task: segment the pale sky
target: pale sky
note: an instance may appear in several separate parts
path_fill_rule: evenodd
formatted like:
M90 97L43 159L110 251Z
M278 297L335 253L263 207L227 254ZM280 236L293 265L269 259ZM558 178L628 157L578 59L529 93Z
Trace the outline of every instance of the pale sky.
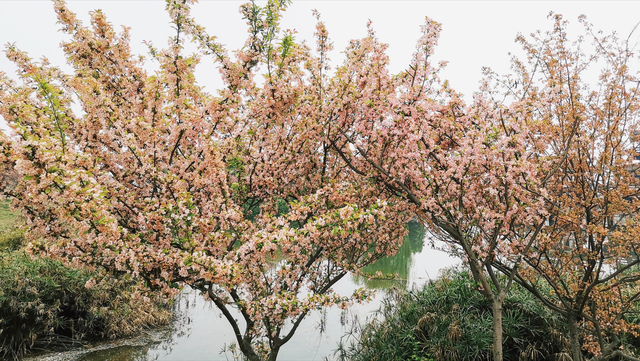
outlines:
M319 10L336 48L331 58L338 63L342 62L342 52L349 39L363 37L366 33L366 21L371 19L379 39L388 44L392 72L396 73L405 68L415 47L421 25L427 15L444 25L435 55L435 60L446 60L450 63L442 76L450 81L453 88L464 93L467 98L477 89L482 66L489 66L501 74L509 73L509 52L518 54L520 47L513 41L518 33L528 34L539 29L545 31L550 29L553 21L546 18L550 11L561 14L571 22L574 36L581 27L576 19L581 14L585 14L594 27L608 33L615 30L621 38L626 38L640 19L640 1L381 1L321 1L295 0L284 16L282 27L286 29L297 29L297 40L305 39L312 45L315 20L311 13L312 8ZM59 31L50 1L0 0L0 44L14 43L33 58L47 56L53 64L64 65L65 61L58 44L67 37ZM108 1L76 0L68 2L68 7L86 21L90 10L102 9L113 24L131 26L133 52L146 54L146 47L142 44L143 40L151 41L158 47L164 47L172 32L163 0L115 0ZM202 0L194 8L195 19L231 51L240 47L246 38L246 28L237 8L245 1ZM198 82L211 90L220 84L219 76L212 62L204 58L197 74ZM0 70L14 75L15 68L5 57L0 56ZM631 38L633 43L640 41L640 28Z

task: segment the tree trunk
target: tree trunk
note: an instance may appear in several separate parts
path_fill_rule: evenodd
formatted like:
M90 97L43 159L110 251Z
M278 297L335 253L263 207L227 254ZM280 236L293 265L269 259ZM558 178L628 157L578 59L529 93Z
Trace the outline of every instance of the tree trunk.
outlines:
M578 329L577 321L576 317L572 315L568 317L568 322L570 334L571 349L572 359L574 361L583 361L582 355L580 337Z
M251 346L242 348L242 346L241 351L248 361L263 361L255 352Z
M492 307L494 328L493 333L493 361L503 361L503 334L502 319L503 303L504 297L501 295L495 295L492 300Z
M252 343L252 339L247 337L243 337L245 338L238 338L239 343L239 347L240 349L247 361L265 361L254 351Z
M276 361L279 352L280 346L272 348L271 349L271 350L268 361Z

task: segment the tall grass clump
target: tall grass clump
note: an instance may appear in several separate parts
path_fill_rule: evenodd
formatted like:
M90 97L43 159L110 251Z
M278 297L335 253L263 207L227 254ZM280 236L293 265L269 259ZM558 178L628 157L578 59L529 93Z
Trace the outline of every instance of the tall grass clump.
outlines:
M426 284L423 288L410 291L392 291L387 295L377 316L363 327L361 333L344 339L336 353L337 359L357 361L448 361L457 360L466 361L491 359L492 333L491 304L477 291L472 277L465 271L451 269L444 272L439 280ZM569 342L567 330L561 318L545 308L523 289L515 286L505 301L503 318L504 332L504 360L550 360L563 359L568 356Z
M123 277L116 278L83 268L65 266L61 262L47 258L33 257L21 250L0 252L0 359L15 359L31 350L66 347L92 339L121 337L137 335L143 329L168 323L171 311L156 298L144 301L133 296L138 291L139 283L129 278ZM99 279L94 285L92 279Z
M24 229L20 225L21 217L10 210L10 203L7 201L0 201L0 252L5 251L12 251L20 248L25 243L24 236Z
M10 206L10 202L5 200L6 201L0 201L0 231L4 231L9 228L14 228L18 219L21 218L19 215L11 211Z
M24 236L24 231L20 227L14 226L12 227L0 228L0 252L8 252L16 250L20 248L24 245L25 241Z

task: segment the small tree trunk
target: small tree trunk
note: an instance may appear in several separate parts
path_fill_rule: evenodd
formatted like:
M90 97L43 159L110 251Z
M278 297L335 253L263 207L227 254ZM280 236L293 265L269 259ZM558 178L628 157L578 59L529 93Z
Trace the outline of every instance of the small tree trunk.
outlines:
M241 351L246 358L247 361L263 361L261 357L258 356L255 352L251 343L250 339L243 338L239 345Z
M268 361L276 361L279 352L280 346L276 346L278 347L271 348L271 350Z
M570 334L571 349L572 359L574 361L582 361L582 355L580 337L578 329L576 317L572 315L568 317L568 322Z
M493 297L492 302L493 321L494 325L493 336L493 361L503 361L503 349L502 345L503 341L503 333L502 320L503 302L504 298L501 294Z

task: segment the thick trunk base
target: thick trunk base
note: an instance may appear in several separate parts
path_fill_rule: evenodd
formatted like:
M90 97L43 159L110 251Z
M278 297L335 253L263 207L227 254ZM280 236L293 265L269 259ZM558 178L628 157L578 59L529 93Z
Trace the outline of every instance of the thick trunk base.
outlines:
M572 361L583 361L580 338L576 317L570 317L568 320L570 334L571 350Z
M503 350L502 346L503 338L502 316L503 306L503 297L497 296L492 301L492 307L494 327L493 334L493 361L503 361Z

